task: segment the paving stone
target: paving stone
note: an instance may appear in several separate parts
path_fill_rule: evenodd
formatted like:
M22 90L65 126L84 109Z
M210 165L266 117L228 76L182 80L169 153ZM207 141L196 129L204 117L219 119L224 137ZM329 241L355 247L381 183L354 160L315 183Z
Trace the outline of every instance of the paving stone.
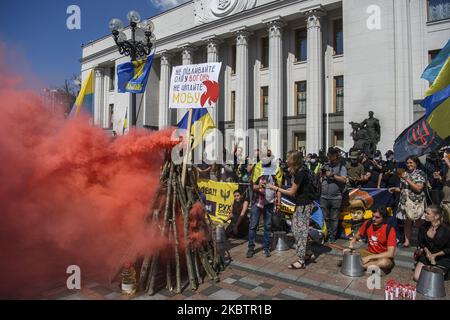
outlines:
M286 289L282 291L281 290L281 294L285 294L286 295L291 296L297 299L302 300L306 298L306 295L304 293L292 290L293 289Z
M167 300L167 297L164 296L158 293L154 294L156 295L150 296L146 294L139 296L136 297L131 299L132 300Z
M92 290L104 296L113 292L111 289L104 286L98 286L90 288Z
M250 290L254 289L257 286L249 284L244 282L241 282L240 280L238 281L237 281L233 284L242 288L244 288Z
M221 288L217 286L213 285L199 292L202 294L206 296L209 296L222 289L223 288Z
M232 284L234 283L238 280L230 278L229 278L227 278L221 281L225 283Z
M272 300L272 297L264 295L260 294L262 295L258 295L257 297L254 298L257 300Z
M62 298L58 300L87 300L85 299L87 298L82 295L78 293L77 294L73 294Z
M322 283L321 283L320 287L328 289L334 291L340 292L344 292L346 288L347 287L338 286L324 282Z
M235 274L234 274L229 277L236 280L240 280L242 277L242 276Z
M298 278L296 281L300 283L306 284L307 285L316 286L320 286L321 282L303 277L302 278Z
M222 289L210 295L209 296L208 298L214 300L235 300L242 296L240 293L225 289Z
M112 293L105 295L104 298L108 300L113 300L121 296L122 295L116 292L112 292Z
M294 297L280 293L278 294L274 297L274 300L278 299L283 300L299 300Z
M258 286L255 288L251 290L257 293L261 293L266 291L268 289L266 289L262 287Z
M264 282L260 284L259 285L259 286L266 289L270 289L273 288L273 285L272 285L268 283Z
M281 278L295 281L296 281L298 277L298 276L293 275L288 273L282 272L280 272L275 275Z
M351 289L347 288L348 289L345 289L344 293L348 294L365 299L372 300L373 298L371 293L367 293Z
M238 281L242 282L255 286L259 286L262 282L263 281L256 280L251 278L247 276L242 278Z

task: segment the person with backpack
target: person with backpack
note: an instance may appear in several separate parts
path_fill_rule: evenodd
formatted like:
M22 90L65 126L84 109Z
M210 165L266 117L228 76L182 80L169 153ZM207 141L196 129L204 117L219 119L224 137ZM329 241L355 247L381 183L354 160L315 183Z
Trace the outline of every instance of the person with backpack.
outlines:
M291 264L288 268L291 269L304 269L306 266L306 259L314 260L314 255L312 254L307 255L307 244L309 229L310 217L314 209L313 201L315 200L314 190L312 190L313 186L311 179L312 175L310 171L304 166L302 153L298 151L292 151L288 153L287 162L289 172L292 177L292 185L287 189L283 189L274 185L267 185L268 188L277 192L279 198L283 195L288 197L293 200L296 205L296 211L293 216L292 229L296 243L296 252L299 260ZM277 205L277 210L279 210L279 201Z
M335 243L338 225L338 219L343 197L344 190L347 182L347 171L345 167L341 162L339 157L340 151L334 148L329 148L327 156L329 162L322 167L321 172L322 182L321 187L320 204L324 213L328 231L329 231L329 236L328 243Z
M368 245L367 249L359 250L362 258L362 266L366 269L370 266L377 266L387 274L395 265L394 260L397 242L395 229L392 225L388 223L389 215L386 207L380 207L373 212L372 219L365 222L362 226L357 235L350 242L349 248L353 249L355 244L363 237L367 239Z

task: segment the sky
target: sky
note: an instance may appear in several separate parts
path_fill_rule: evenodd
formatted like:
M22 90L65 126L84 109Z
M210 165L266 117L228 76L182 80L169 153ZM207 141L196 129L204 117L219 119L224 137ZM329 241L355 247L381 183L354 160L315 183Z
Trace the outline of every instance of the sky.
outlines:
M81 45L109 34L108 23L113 18L118 18L127 23L126 15L131 10L136 10L140 12L142 18L147 18L187 1L188 0L0 0L0 44L3 43L6 48L7 61L19 73L33 75L44 87L57 87L62 85L65 79L70 79L72 75L80 73ZM81 11L81 30L71 30L67 28L66 22L70 15L66 13L69 5L78 5Z

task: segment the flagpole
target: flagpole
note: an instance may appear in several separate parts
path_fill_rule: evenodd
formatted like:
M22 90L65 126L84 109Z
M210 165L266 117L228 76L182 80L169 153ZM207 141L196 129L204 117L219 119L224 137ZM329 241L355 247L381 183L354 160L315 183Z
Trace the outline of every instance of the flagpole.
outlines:
M192 139L191 131L191 127L193 112L193 108L189 109L188 121L187 130L188 143L186 153L184 156L182 172L182 187L184 188L185 186L187 170L187 163L191 150L191 137Z

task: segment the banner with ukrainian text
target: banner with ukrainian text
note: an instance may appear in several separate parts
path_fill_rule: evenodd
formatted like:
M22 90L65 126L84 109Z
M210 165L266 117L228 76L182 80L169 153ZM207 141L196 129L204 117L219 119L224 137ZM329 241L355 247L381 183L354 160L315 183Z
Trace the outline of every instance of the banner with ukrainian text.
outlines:
M169 102L169 108L174 109L197 109L216 106L219 96L219 77L222 65L222 63L206 63L202 64L177 66L173 68L170 87Z
M141 94L145 92L146 87L152 66L154 55L154 53L145 60L143 60L128 62L117 66L118 80L118 93L132 93Z
M239 187L239 185L235 183L228 183L218 182L210 180L199 180L198 185L200 192L206 197L205 204L206 210L212 220L220 224L227 223L228 217L232 210L232 206L234 201L234 193Z

